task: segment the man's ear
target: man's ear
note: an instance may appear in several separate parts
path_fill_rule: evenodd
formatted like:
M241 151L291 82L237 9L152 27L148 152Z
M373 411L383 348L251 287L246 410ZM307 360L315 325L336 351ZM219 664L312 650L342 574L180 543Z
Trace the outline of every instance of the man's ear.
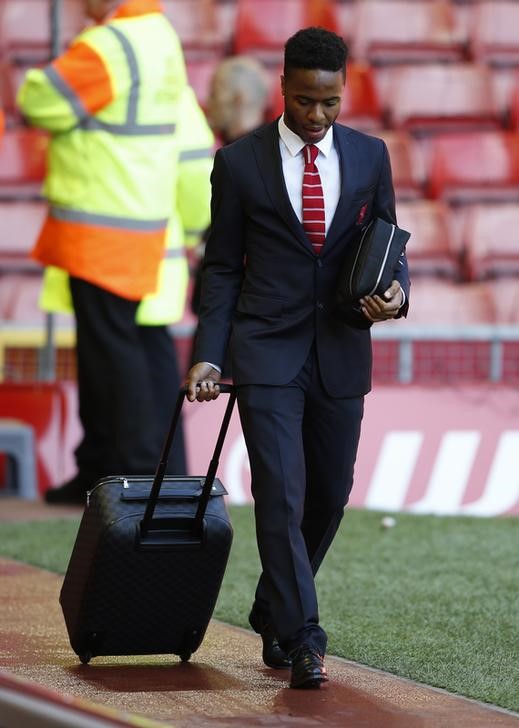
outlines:
M284 75L280 75L281 92L282 96L285 96L285 77Z

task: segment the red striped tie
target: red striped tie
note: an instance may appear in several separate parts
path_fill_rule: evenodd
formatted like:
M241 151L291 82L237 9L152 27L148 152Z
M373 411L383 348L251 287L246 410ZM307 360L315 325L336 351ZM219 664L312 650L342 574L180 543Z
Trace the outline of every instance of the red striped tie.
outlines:
M325 213L324 200L320 176L315 161L318 154L318 148L314 145L306 145L303 150L305 162L303 178L302 197L302 221L303 227L313 247L316 254L320 254L325 241Z

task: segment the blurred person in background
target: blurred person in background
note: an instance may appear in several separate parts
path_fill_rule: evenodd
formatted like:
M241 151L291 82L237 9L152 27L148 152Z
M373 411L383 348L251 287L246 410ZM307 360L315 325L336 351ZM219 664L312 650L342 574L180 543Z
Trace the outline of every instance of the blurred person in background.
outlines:
M158 422L161 432L166 433L169 426L177 394L184 372L180 372L176 350L169 326L179 321L183 316L187 295L189 275L187 252L197 249L210 219L210 174L213 158L214 138L192 88L187 85L181 99L176 133L177 159L175 166L175 210L169 222L163 259L159 268L157 292L146 296L139 304L136 315L138 331L145 352L153 390L154 415ZM56 313L73 313L68 272L49 265L45 270L40 305L44 311ZM112 435L93 408L85 410L85 416L91 415L85 428L93 435L83 442L79 454L89 462L102 461L103 453L108 452L115 446ZM180 421L171 449L167 467L167 474L186 473L186 458L182 422ZM46 492L48 502L61 495L58 489ZM97 383L98 390L107 381L100 379ZM107 390L105 398L111 397Z
M232 142L264 124L270 99L270 80L262 64L254 58L245 56L233 56L220 61L211 80L207 108L207 116L210 126L224 145Z
M75 317L80 421L83 427L83 438L76 451L77 473L73 479L45 494L48 503L84 502L85 492L101 477L116 474L149 474L155 471L165 433L156 409L155 385L149 365L149 341L171 361L171 346L160 327L144 331L137 321L141 301L157 291L169 224L174 212L178 154L176 135L182 98L187 86L185 63L178 36L162 12L159 0L83 0L86 16L96 23L73 40L71 47L45 68L29 70L17 97L20 108L28 122L51 133L44 193L49 203L48 214L31 256L42 264L67 271ZM174 391L174 376L168 387Z
M227 145L258 128L264 124L268 113L271 94L270 79L263 65L254 58L242 55L227 57L218 64L211 80L207 105L207 118L212 130L223 145ZM201 291L201 265L197 266L191 302L191 310L198 316ZM227 356L223 369L224 377L229 378L231 374L229 357ZM198 250L200 257L204 251L204 244ZM190 363L194 363L192 354ZM206 240L209 231L205 235Z

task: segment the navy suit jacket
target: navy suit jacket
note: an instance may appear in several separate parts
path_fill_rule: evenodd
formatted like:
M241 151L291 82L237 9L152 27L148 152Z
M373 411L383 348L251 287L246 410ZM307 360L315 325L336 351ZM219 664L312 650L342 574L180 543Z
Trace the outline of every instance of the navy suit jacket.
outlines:
M364 395L371 387L371 339L369 330L354 329L333 316L333 302L338 274L348 245L359 226L377 216L396 224L394 193L387 150L384 141L338 124L333 126L334 140L340 160L341 186L340 198L320 257L316 255L291 205L284 181L279 144L278 125L276 121L219 150L216 155L212 175L212 222L204 259L201 308L195 354L196 360L222 365L228 341L231 348L233 379L236 385L251 384L279 385L288 383L299 373L314 342L325 389L332 397L350 397ZM406 315L409 298L409 281L407 261L403 255L394 274L406 293L406 304L401 312Z

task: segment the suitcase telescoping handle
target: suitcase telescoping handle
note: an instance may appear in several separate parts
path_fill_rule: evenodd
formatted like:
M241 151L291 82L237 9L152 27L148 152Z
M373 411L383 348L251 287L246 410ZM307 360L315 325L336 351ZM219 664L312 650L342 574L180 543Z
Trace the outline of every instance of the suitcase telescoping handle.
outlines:
M201 529L203 520L218 466L220 456L230 421L236 398L236 391L232 384L219 383L220 393L226 393L230 395L212 456L199 500L197 511L193 521L193 533L198 533ZM141 526L141 536L145 537L151 525L156 505L165 473L172 442L178 423L185 397L188 389L184 387L179 391L173 415L163 448L152 486Z

